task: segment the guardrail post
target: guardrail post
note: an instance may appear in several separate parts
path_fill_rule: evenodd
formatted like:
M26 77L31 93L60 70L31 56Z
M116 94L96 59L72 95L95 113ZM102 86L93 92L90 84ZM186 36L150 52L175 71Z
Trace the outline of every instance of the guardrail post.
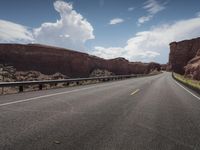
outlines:
M69 86L69 82L65 82L67 83L64 83L64 86Z
M2 87L2 91L1 94L4 94L4 87Z
M42 90L43 86L42 84L39 84L39 90Z
M19 86L19 92L23 92L23 86L21 86L23 85Z

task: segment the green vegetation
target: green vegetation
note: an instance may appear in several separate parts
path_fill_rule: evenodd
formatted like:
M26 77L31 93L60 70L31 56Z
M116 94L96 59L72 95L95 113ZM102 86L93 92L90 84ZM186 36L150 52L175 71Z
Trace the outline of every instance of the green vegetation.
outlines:
M179 74L175 73L173 73L174 77L175 78L181 82L183 82L183 83L188 85L194 88L196 88L200 90L200 81L194 80L191 79Z

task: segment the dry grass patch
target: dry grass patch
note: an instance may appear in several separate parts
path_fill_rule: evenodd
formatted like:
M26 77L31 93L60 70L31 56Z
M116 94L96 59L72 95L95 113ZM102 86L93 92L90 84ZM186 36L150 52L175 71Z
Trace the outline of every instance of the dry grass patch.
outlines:
M179 74L175 73L173 73L175 78L180 81L186 84L195 88L198 88L200 91L200 81L194 80L191 79Z

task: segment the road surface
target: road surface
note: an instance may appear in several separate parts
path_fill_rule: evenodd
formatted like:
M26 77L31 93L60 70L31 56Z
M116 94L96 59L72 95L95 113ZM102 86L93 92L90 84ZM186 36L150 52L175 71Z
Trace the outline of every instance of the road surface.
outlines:
M3 150L200 150L200 99L179 85L173 80L170 73L164 73L159 75L148 77L131 79L119 81L83 86L42 91L0 96L0 149Z

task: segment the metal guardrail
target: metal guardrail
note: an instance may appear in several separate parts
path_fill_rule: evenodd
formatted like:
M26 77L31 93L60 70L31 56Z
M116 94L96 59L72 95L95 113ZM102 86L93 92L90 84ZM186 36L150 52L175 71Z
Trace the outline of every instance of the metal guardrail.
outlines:
M5 87L19 87L19 92L23 92L24 90L24 86L35 85L39 85L39 90L42 90L44 84L55 84L55 85L59 83L63 83L67 85L71 84L69 83L73 83L75 82L78 86L81 81L94 81L96 80L104 82L105 81L117 80L130 78L135 77L147 76L145 75L140 75L136 74L138 75L125 75L111 76L99 77L83 78L68 79L54 80L50 80L34 81L30 81L14 82L0 82L0 87L4 88Z

